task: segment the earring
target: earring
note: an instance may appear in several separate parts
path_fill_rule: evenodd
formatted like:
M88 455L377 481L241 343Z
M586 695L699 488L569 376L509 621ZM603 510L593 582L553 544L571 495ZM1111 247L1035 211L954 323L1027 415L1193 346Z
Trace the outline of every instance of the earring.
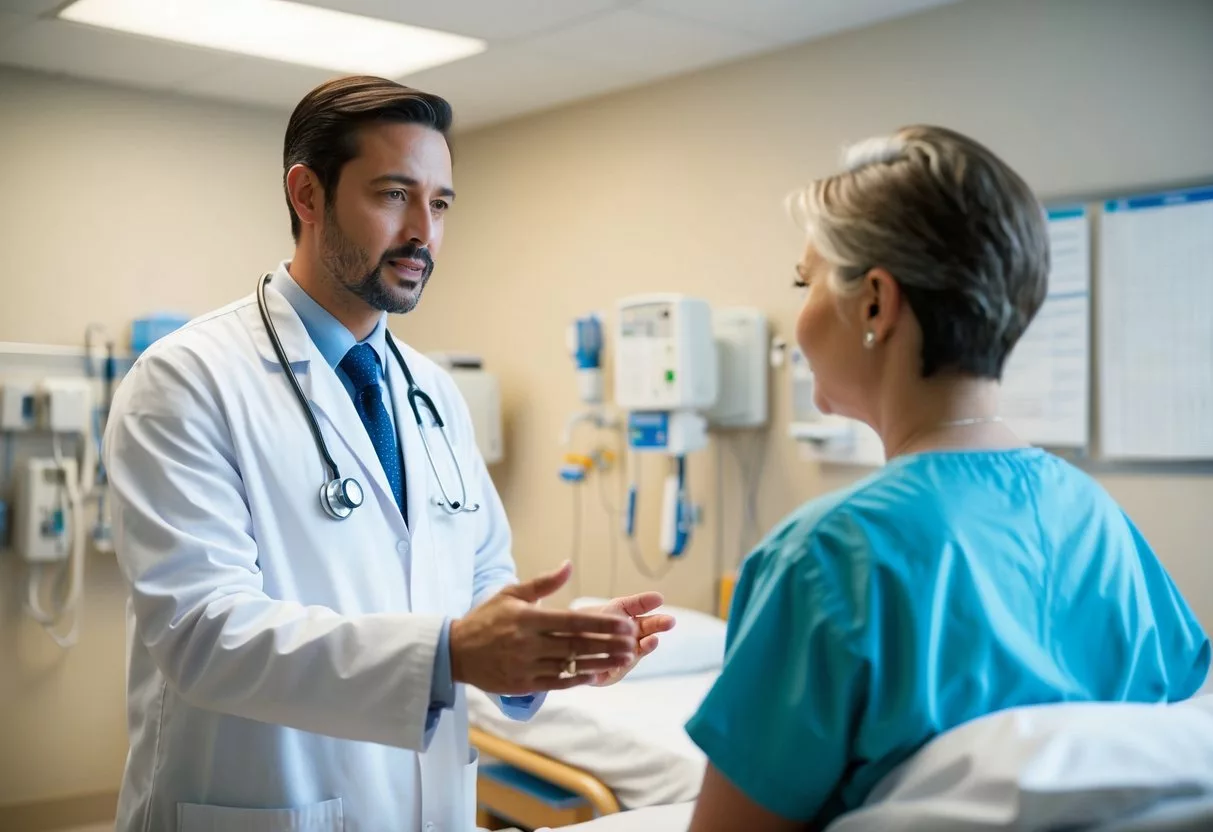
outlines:
M872 330L869 329L864 333L863 344L865 348L870 349L874 347L876 342L876 333Z

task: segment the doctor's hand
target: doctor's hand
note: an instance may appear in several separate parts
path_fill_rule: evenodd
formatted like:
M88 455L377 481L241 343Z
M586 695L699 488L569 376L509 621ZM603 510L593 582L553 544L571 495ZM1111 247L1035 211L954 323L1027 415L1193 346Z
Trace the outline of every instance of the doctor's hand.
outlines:
M566 584L572 569L567 562L560 569L524 583L505 588L462 618L452 621L449 639L453 680L475 686L488 693L522 695L577 686L591 681L599 674L631 666L635 661L639 635L637 624L628 613L590 610L544 610L536 604ZM575 663L575 673L565 673L572 659Z
M579 611L604 613L610 615L626 615L637 623L636 657L625 666L594 673L590 684L597 686L607 686L622 680L642 658L652 653L658 646L658 633L670 631L675 625L675 618L666 614L650 614L664 603L661 593L652 591L616 598L599 607L584 607Z

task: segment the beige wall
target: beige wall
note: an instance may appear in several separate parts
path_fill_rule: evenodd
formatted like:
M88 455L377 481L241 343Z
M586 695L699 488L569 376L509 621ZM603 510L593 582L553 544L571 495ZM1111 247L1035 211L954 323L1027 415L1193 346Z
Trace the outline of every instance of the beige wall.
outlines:
M291 252L289 228L278 184L284 114L269 114L0 70L0 182L5 184L0 206L0 340L81 345L86 325L97 322L125 340L131 318L162 309L198 313L250 291L257 273ZM65 654L22 612L23 570L8 553L0 555L0 806L115 789L126 757L123 588L113 556L94 555L89 559L84 607L86 624L79 646Z
M571 363L563 350L563 328L572 317L632 293L663 290L701 294L718 305L753 304L767 311L777 332L790 338L798 297L789 286L802 237L784 216L781 197L799 183L835 169L843 143L912 122L936 122L973 134L1011 161L1044 196L1082 194L1184 180L1213 180L1213 6L1206 2L1136 2L1132 0L976 0L808 46L477 133L461 144L457 173L460 195L450 249L420 311L397 328L421 344L447 343L482 352L502 379L511 416L500 482L516 532L518 561L528 571L553 566L569 552L571 494L555 477L561 422L578 404ZM1101 477L1140 523L1208 626L1213 628L1213 574L1206 558L1213 535L1213 479L1170 476ZM799 461L786 436L786 373L777 373L760 504L764 529L805 498L850 480L846 471L820 477L815 466ZM703 608L712 598L713 505L708 506L707 524L685 561L659 584L673 600ZM585 572L590 587L600 586L608 573L605 518L590 495L586 516ZM728 541L736 558L737 468L726 455ZM714 455L692 460L696 494L711 497ZM630 590L650 585L622 559L619 588ZM645 535L649 558L656 558L654 530ZM656 486L656 463L644 466L649 486ZM658 506L650 499L643 507L651 520Z
M418 347L478 350L503 382L507 411L507 461L494 472L513 522L520 571L530 575L570 555L572 494L556 477L564 419L578 404L563 328L577 314L610 306L619 296L657 289L698 293L718 305L755 304L769 313L775 332L789 336L797 299L789 284L800 239L780 210L782 194L805 179L831 171L843 142L914 121L934 121L967 131L995 147L1048 196L1213 178L1212 6L1198 0L972 0L959 6L473 134L459 140L456 173L460 195L440 267L420 311L393 326ZM253 276L290 250L277 176L284 117L31 76L0 73L0 180L7 190L0 211L5 240L0 249L0 339L78 343L91 320L121 331L132 317L165 306L197 313L249 290ZM18 622L10 563L0 569L0 805L114 787L124 758L121 589L112 561L93 557L85 643L63 658L32 625ZM1120 474L1100 477L1142 526L1208 627L1213 628L1213 571L1205 564L1213 529L1213 478ZM851 480L853 471L821 471L799 459L786 433L786 376L777 372L760 494L759 526L766 528L797 503ZM616 591L659 585L676 602L706 609L714 593L715 453L692 458L694 492L705 501L706 521L686 559L659 583L643 579L620 549ZM580 557L584 591L606 592L610 561L606 520L594 492L585 493ZM740 509L735 461L725 454L727 559L737 558ZM642 505L644 552L655 565L657 502ZM660 467L652 460L643 467L649 495L655 495Z
M0 247L0 340L79 344L89 323L102 323L125 339L131 319L162 309L196 314L251 291L257 274L289 254L293 246L280 184L282 135L288 115L184 100L0 69L0 182L5 183L0 215L5 244Z

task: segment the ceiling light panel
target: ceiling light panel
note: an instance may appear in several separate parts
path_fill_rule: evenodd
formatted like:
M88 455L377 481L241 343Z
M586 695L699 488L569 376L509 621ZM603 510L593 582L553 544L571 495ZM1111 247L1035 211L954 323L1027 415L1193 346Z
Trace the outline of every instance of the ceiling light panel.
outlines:
M482 40L285 0L78 0L58 14L63 20L164 40L340 72L396 78L480 53L487 47Z

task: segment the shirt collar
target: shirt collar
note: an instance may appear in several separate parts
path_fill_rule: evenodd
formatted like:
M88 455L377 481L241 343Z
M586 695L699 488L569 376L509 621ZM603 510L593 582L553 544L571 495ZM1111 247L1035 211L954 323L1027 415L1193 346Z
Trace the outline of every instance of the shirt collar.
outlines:
M282 261L271 279L271 285L285 297L301 320L310 337L330 368L336 369L342 359L357 342L352 334L346 327L302 289L288 271L289 261ZM379 358L381 370L386 367L386 314L382 314L370 334L361 342L370 344Z

